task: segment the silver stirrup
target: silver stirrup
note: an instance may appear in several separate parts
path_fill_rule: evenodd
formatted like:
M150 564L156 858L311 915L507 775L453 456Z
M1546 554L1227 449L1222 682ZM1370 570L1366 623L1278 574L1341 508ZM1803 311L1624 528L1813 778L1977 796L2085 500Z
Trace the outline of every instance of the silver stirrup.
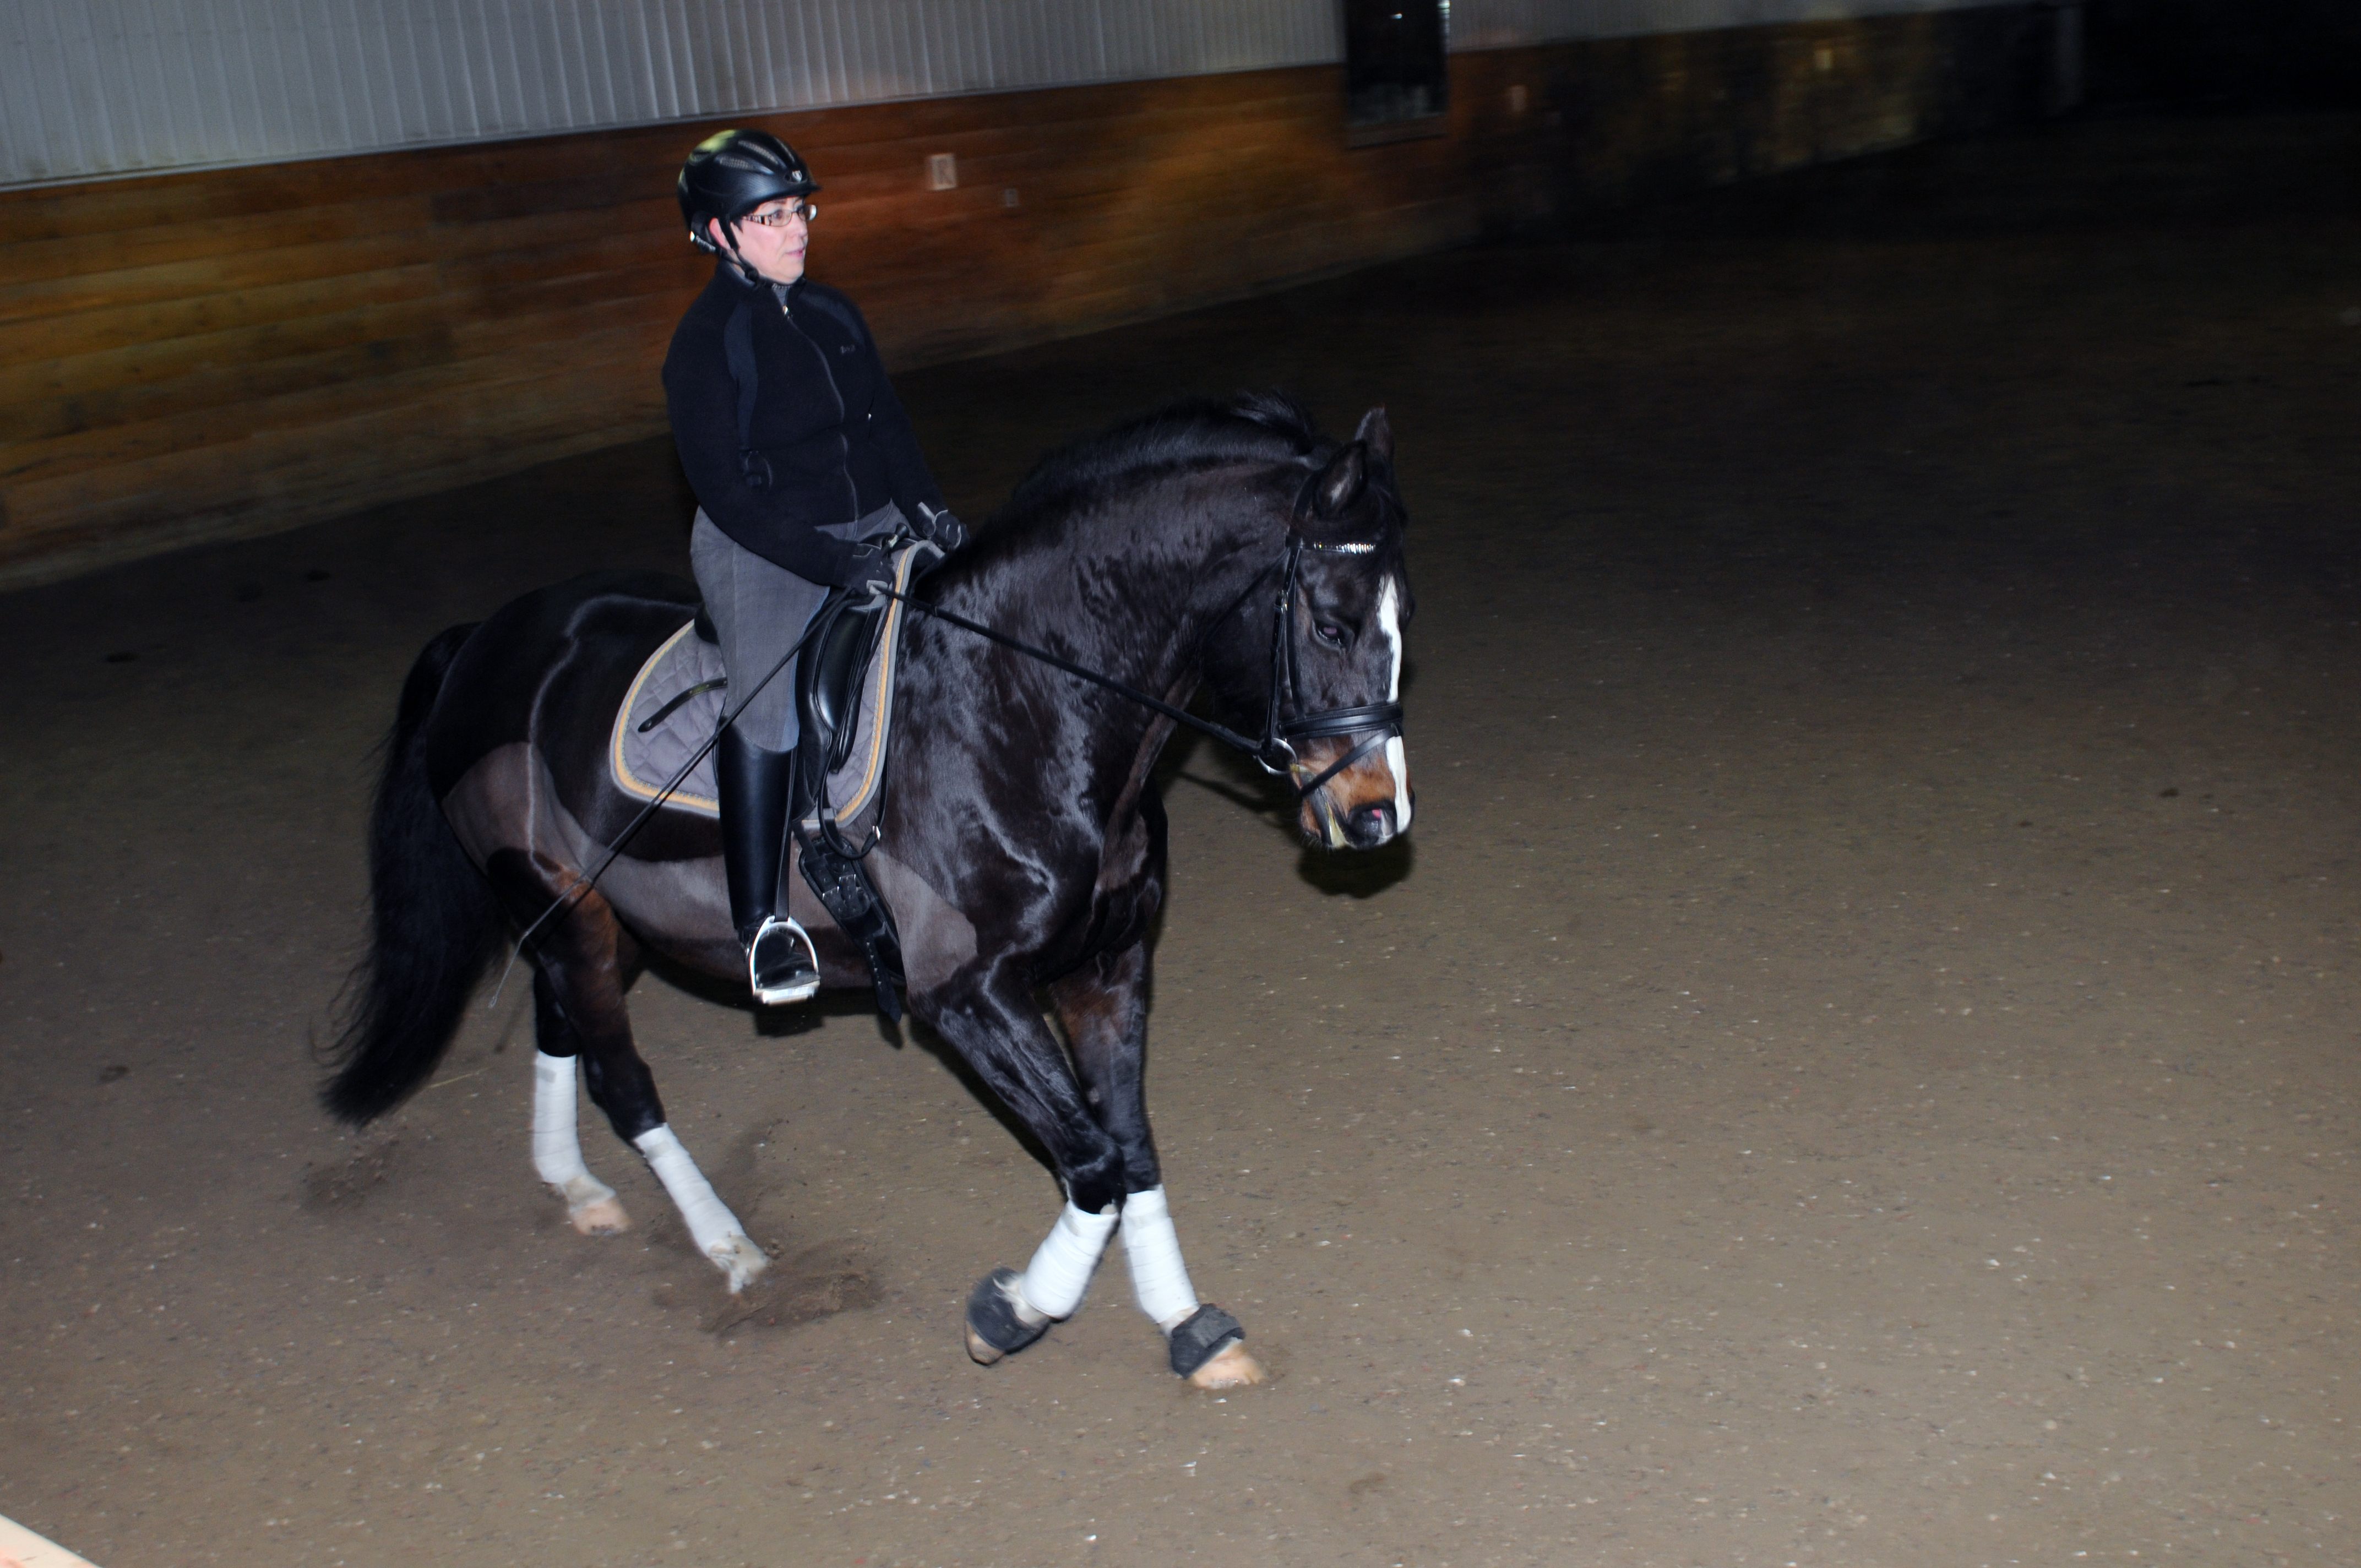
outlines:
M806 929L794 918L772 916L760 927L748 949L749 982L756 1002L767 1005L777 1005L803 1002L816 994L820 986L816 950ZM804 954L805 967L788 984L763 987L755 966L756 955L762 951L765 938L783 929Z

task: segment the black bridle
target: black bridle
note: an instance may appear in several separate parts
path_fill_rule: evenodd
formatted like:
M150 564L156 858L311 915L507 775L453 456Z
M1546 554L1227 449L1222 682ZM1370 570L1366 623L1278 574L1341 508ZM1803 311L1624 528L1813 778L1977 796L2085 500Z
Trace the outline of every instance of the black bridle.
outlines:
M1252 737L1191 713L1118 680L962 616L895 589L878 589L915 610L1000 644L1108 690L1248 755L1269 773L1289 779L1299 801L1306 799L1339 773L1402 735L1402 707L1392 701L1303 712L1295 653L1295 601L1303 552L1356 555L1373 554L1378 545L1365 542L1325 543L1311 541L1291 525L1283 559L1257 575L1239 597L1240 604L1276 570L1282 580L1273 629L1269 696L1261 737ZM1357 736L1363 739L1309 780L1294 746L1297 741ZM1286 702L1299 710L1292 718L1284 714Z
M1403 709L1397 700L1304 712L1296 661L1295 608L1301 554L1305 551L1354 555L1374 554L1377 544L1366 542L1316 543L1290 527L1273 638L1272 672L1264 737L1254 754L1257 762L1273 774L1290 777L1299 800L1306 799L1334 776L1402 735ZM1301 777L1305 765L1297 759L1294 741L1361 736L1358 742L1309 780ZM1281 707L1281 685L1298 711L1294 718L1284 718Z

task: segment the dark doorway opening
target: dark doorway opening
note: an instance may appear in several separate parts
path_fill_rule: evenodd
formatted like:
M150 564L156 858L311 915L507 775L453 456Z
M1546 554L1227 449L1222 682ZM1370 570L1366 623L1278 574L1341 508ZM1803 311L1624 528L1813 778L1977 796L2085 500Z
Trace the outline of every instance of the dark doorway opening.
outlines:
M1348 137L1356 145L1417 136L1443 134L1448 100L1448 0L1345 0Z

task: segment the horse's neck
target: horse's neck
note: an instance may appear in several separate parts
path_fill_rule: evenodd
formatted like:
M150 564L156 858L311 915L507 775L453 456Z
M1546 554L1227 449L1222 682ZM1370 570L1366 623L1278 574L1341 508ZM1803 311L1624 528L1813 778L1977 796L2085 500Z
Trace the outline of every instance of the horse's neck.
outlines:
M1255 576L1269 568L1278 553L1267 518L1240 507L1233 515L1196 520L1184 538L1155 528L1078 525L1005 563L1010 569L944 599L948 607L1088 658L1097 657L1099 672L1135 685L1180 680L1208 629L1235 604Z
M1275 527L1263 509L1243 505L1193 517L1184 533L1157 526L1154 509L1139 509L1128 519L1082 519L1035 546L995 563L995 570L950 585L943 605L1028 641L1049 647L1102 674L1162 699L1192 686L1208 635L1276 559ZM1149 717L1145 708L1127 713L1122 730L1144 730Z

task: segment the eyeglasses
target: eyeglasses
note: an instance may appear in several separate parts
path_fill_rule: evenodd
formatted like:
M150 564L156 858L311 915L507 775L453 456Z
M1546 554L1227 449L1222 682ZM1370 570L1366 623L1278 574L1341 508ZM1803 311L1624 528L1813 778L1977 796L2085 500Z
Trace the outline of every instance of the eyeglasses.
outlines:
M818 209L814 203L800 199L792 200L783 208L771 212L753 212L745 214L743 221L754 223L768 227L783 226L791 219L800 218L807 224L815 218Z

